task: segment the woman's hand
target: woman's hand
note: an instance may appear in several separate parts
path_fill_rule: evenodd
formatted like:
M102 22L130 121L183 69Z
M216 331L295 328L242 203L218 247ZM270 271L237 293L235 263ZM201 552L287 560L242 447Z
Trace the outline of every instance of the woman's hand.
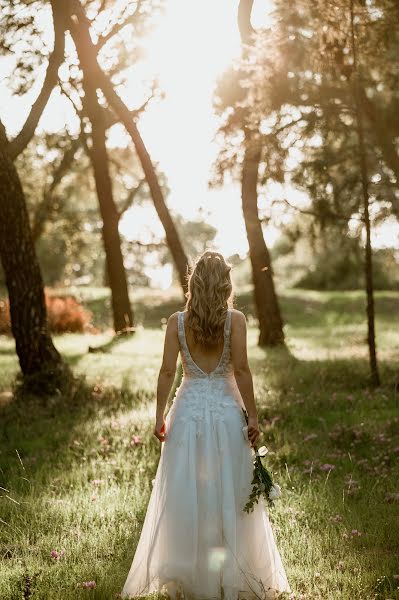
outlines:
M164 418L160 418L162 419L157 419L156 422L153 433L159 440L160 442L164 442L166 438L165 427L165 423Z
M249 440L253 446L255 444L260 434L258 420L257 416L249 416L248 419L248 436Z

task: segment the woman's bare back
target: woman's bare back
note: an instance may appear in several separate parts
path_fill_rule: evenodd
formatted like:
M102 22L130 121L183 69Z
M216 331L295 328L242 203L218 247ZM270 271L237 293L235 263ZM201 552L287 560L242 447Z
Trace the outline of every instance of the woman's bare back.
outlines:
M212 347L205 348L201 345L195 342L193 334L190 327L187 324L186 310L184 313L184 324L187 346L193 360L200 369L206 373L210 373L216 369L220 361L223 350L224 342L222 337L218 344Z

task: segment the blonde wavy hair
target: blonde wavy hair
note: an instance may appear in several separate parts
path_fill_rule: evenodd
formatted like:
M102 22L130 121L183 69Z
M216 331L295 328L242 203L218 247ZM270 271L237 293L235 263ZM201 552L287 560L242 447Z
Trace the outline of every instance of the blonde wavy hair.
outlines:
M187 323L193 333L194 341L203 346L215 346L223 337L224 324L227 314L227 309L233 305L233 289L230 274L231 268L221 253L206 250L196 261L188 277L188 287L186 309L188 313L187 318Z

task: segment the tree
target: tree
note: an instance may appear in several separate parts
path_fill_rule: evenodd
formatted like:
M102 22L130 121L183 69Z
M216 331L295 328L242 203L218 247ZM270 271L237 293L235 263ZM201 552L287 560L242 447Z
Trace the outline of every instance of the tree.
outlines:
M52 92L58 81L58 70L64 60L65 38L65 33L67 20L67 8L66 3L55 0L51 0L51 4L53 20L54 38L53 50L49 58L45 78L41 89L21 130L15 138L9 142L8 154L13 161L24 149L33 137L40 118L46 106ZM11 12L8 18L4 20L3 28L6 34L18 34L21 26L19 20L15 18L14 12ZM9 50L8 42L3 42L5 49Z
M8 152L9 145L3 125L0 122L0 255L9 296L12 332L16 342L16 349L23 376L30 376L44 373L46 378L55 381L59 378L63 368L63 363L60 355L53 344L48 330L42 278L33 243L23 190L15 167Z
M332 3L306 1L296 4L277 1L276 22L272 36L274 43L266 35L257 41L256 57L251 66L252 83L257 92L249 98L251 117L260 119L277 145L288 148L287 156L296 164L291 170L289 181L308 193L311 204L306 210L316 218L322 227L334 227L340 223L344 225L340 230L347 232L353 220L364 226L365 238L365 284L367 300L368 341L372 384L378 385L379 379L375 345L370 206L372 206L374 223L390 214L398 214L397 181L392 156L397 143L391 134L389 141L383 144L376 129L377 119L371 118L372 112L379 103L378 123L392 123L392 131L398 130L392 117L392 109L396 102L389 91L397 76L396 66L388 58L375 51L375 42L388 27L386 19L399 15L392 3L381 0L376 7L353 0L342 0ZM290 117L291 122L281 138L281 124ZM279 65L279 69L270 68L272 62Z
M74 0L71 5L69 28L80 58L82 69L86 72L90 72L96 84L97 88L101 89L110 106L125 127L132 140L142 167L151 195L155 208L165 230L166 239L179 275L180 283L184 292L187 291L187 259L175 226L167 207L157 175L150 156L138 129L131 112L116 92L111 80L100 67L97 56L98 49L91 39L90 30L90 23L87 18L83 7L78 0Z
M42 277L32 238L24 194L16 168L12 161L22 152L33 136L37 125L57 80L58 70L64 58L65 30L65 10L52 0L51 5L53 13L54 35L54 47L48 63L47 70L43 85L20 132L14 140L9 141L2 123L0 121L0 255L9 296L12 333L14 337L21 370L25 378L43 374L42 384L58 385L66 371L62 358L54 346L48 329ZM12 9L11 14L3 22L2 26L8 34L8 25L15 15ZM18 35L20 24L17 20L11 28L11 35ZM2 42L3 51L9 49L6 34Z
M103 224L102 233L106 259L108 280L111 291L111 299L115 332L131 330L133 326L133 314L130 303L126 274L123 261L119 231L119 214L113 197L112 184L109 167L109 162L106 144L106 135L107 125L103 108L100 104L97 95L97 87L95 75L88 67L80 45L78 43L77 50L79 59L83 72L83 79L84 97L83 101L84 113L88 117L91 127L91 148L87 147L93 170L98 200Z
M264 139L259 131L259 120L252 118L251 112L245 108L245 100L248 94L247 88L252 84L244 83L245 74L242 68L236 74L228 73L220 83L218 91L219 101L226 115L224 124L221 129L224 135L224 142L228 147L236 143L237 132L239 132L242 143L241 172L237 174L241 181L241 191L242 207L248 241L254 291L255 306L259 324L259 337L258 342L260 346L272 346L284 343L283 323L275 288L270 254L264 236L258 208L258 187L260 176L260 166L264 158ZM247 61L251 57L254 34L250 20L254 0L241 0L238 9L238 25L241 37L243 61ZM218 168L222 173L229 168L221 152ZM236 160L241 160L237 155ZM235 164L232 171L236 170Z
M364 124L361 95L361 79L359 71L357 52L357 44L355 28L354 0L350 0L350 43L352 54L354 79L353 86L354 103L359 152L359 161L363 200L364 220L366 233L365 252L365 278L367 302L368 345L371 374L372 383L376 386L380 385L380 378L377 361L375 333L375 313L374 300L373 277L372 250L371 244L370 205L368 186L369 178L365 143Z

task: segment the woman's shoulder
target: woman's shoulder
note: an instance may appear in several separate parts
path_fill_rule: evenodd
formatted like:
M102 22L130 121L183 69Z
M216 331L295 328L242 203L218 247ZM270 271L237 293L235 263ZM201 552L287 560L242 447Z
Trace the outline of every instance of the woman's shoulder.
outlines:
M246 318L244 313L237 309L233 308L230 309L232 325L237 324L242 324L246 322Z
M180 311L176 311L169 316L167 320L167 326L171 328L177 328L177 325Z
M245 314L241 311L237 309L233 308L231 308L229 309L232 315L232 319L233 318L237 320L246 320Z

